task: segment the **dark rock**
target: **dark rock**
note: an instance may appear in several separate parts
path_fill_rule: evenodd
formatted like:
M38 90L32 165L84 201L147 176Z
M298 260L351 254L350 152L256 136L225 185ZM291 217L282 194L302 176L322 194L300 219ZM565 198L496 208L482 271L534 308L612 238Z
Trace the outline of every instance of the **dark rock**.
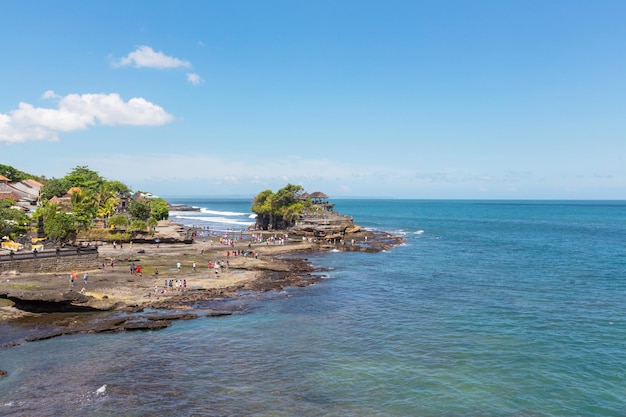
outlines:
M167 320L149 320L145 321L133 321L124 323L121 327L121 330L131 331L146 330L157 330L165 328L171 326L171 321Z
M48 296L43 292L31 293L25 292L19 296L14 294L7 295L7 298L14 302L14 307L26 312L39 313L74 312L91 312L104 311L99 309L86 305L80 305L88 302L90 298L78 293L68 293L58 296L54 294Z
M228 316L234 314L230 311L215 311L207 314L207 317L219 317Z
M198 317L198 315L193 313L176 313L172 314L165 314L153 316L142 316L148 320L161 320L165 319L170 321L175 320L189 320L194 319Z

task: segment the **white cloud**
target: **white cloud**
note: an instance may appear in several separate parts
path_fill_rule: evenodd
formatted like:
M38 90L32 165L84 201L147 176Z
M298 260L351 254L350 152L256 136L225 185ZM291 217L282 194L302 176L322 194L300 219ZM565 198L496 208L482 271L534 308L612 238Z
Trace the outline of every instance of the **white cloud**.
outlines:
M176 68L182 67L187 68L191 67L191 63L188 61L166 55L160 51L154 51L151 47L143 45L138 47L136 50L130 53L125 57L113 63L115 67L133 66L137 68L155 68L159 69Z
M142 98L131 98L128 102L124 102L117 93L106 94L82 94L84 95L73 94L63 97L60 101L60 108L70 110L72 114L86 116L91 120L96 120L105 125L161 125L173 120L173 116L169 114L161 107Z
M106 125L160 125L171 122L174 118L161 107L142 98L132 98L126 102L116 93L106 94L70 94L66 96L58 96L50 90L43 94L43 98L54 98L59 100L58 108L37 108L27 103L20 103L17 109L11 111L7 114L0 113L0 142L14 143L35 140L58 140L58 132L71 132L86 129L97 124Z
M54 91L50 90L47 90L42 96L43 99L49 99L58 98L58 97Z
M187 73L187 81L192 84L194 85L198 85L203 82L202 78L197 74L195 73Z

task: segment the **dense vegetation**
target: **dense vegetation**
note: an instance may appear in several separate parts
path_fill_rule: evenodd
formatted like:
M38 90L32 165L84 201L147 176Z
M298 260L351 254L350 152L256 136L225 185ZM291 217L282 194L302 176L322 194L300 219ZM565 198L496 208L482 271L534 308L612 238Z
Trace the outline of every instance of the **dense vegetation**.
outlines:
M29 217L20 208L16 208L13 200L9 199L0 199L0 237L12 237L24 234L28 229L30 221Z
M27 174L8 166L0 165L0 172L14 182L30 178L36 178L44 184L40 193L40 202L31 219L21 210L15 207L15 202L9 199L0 200L0 230L3 236L14 238L25 233L31 223L42 216L44 224L44 231L47 238L53 241L72 241L82 234L86 239L92 236L102 239L128 240L131 236L130 232L145 232L156 225L158 220L166 220L169 215L167 202L161 198L146 198L147 193L137 192L133 193L128 186L118 181L107 180L94 171L85 166L78 166L61 178L44 179ZM119 211L122 200L128 200L127 211ZM107 229L96 232L94 225L106 225ZM59 199L70 194L71 201Z
M22 181L28 179L35 179L39 181L43 181L44 179L43 177L30 174L26 173L15 168L11 166L0 164L0 174L10 179L11 181L16 182Z
M289 184L274 193L270 190L266 190L259 193L253 200L251 210L257 214L257 224L264 229L285 229L292 226L305 209L311 206L311 201L307 198L302 198L305 193L303 187L296 185Z

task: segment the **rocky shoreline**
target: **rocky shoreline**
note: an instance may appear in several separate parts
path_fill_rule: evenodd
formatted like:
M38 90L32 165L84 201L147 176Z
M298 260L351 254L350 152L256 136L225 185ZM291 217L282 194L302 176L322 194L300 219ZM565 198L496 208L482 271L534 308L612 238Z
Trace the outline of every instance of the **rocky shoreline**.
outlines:
M273 238L287 232L263 232L264 240L251 242L252 232L240 235L226 246L218 237L200 240L189 239L190 232L181 226L170 222L162 222L158 227L158 234L124 245L104 244L98 247L98 265L87 271L76 271L77 277L72 287L69 282L71 271L61 274L4 274L0 280L0 321L25 328L27 335L25 339L5 341L0 345L6 347L18 345L24 341L35 341L69 334L148 330L156 330L168 327L175 320L229 315L239 311L242 304L227 302L289 287L310 285L324 279L324 271L314 268L303 254L329 250L375 252L389 249L402 243L403 239L387 233L367 231L357 227L340 240L320 241L295 237L276 242ZM168 286L170 281L178 281L182 285L178 290ZM132 265L142 267L141 273L131 274ZM83 273L89 273L88 281L83 282ZM213 268L216 262L225 266L218 269Z

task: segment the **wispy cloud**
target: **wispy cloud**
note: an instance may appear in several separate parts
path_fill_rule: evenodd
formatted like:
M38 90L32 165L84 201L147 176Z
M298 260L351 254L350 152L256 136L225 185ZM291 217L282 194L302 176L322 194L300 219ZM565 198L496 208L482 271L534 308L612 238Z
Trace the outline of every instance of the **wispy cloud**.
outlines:
M125 57L118 60L113 61L113 66L118 67L133 66L137 68L154 68L158 69L181 68L191 68L191 62L171 56L166 55L160 51L155 51L149 46L142 45Z
M132 66L136 68L170 69L185 68L192 68L192 64L188 61L173 56L169 56L160 51L155 51L149 46L142 45L125 57L118 60L112 59L112 65L116 68ZM186 75L187 82L193 85L200 85L203 81L200 75L194 72L188 72Z
M187 81L192 84L194 85L198 85L202 83L203 81L201 77L196 73L187 73Z
M0 113L0 142L16 143L37 140L57 141L59 132L71 132L86 129L97 124L106 125L161 125L172 121L174 117L168 113L161 107L140 97L134 97L125 102L118 93L104 94L71 94L64 96L58 96L52 91L48 91L43 94L44 99L58 99L58 108L46 108L36 107L27 103L19 103L18 108L5 114Z

